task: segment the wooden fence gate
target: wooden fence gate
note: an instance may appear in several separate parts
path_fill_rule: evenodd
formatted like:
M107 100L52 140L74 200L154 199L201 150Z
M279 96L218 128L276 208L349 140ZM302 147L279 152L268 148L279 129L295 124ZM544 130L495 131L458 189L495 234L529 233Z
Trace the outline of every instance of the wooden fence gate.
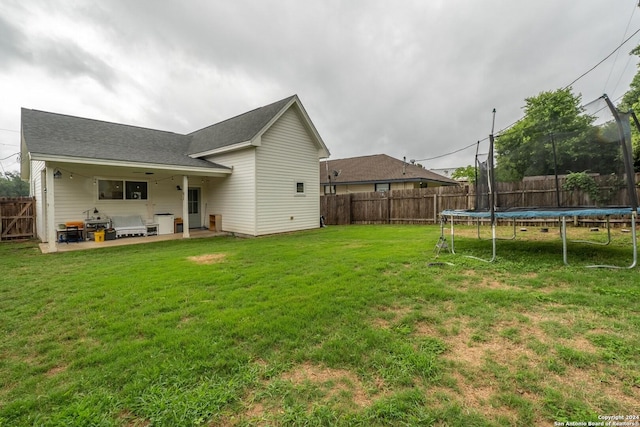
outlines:
M8 240L34 238L36 233L35 212L35 198L31 197L18 197L16 198L0 198L0 240Z

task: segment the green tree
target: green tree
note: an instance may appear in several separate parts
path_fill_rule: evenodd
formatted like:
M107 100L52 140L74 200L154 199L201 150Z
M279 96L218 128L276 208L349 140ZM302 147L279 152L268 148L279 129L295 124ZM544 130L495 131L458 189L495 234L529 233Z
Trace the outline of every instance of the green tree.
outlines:
M462 167L457 168L451 175L452 179L459 180L465 180L470 183L474 183L476 179L476 167L469 165L468 166Z
M7 172L0 175L0 197L12 197L29 196L29 185L25 182L20 179L19 173Z
M564 174L574 171L592 170L603 173L612 173L618 151L617 144L606 143L608 130L593 126L595 118L585 114L581 104L581 95L573 95L571 87L541 93L537 96L525 99L525 117L507 131L496 138L495 146L497 157L496 176L499 181L517 181L525 176L550 175L555 173Z
M640 62L638 65L639 69L630 84L629 90L624 94L621 101L618 106L618 110L625 111L633 110L636 114L640 114ZM640 172L640 131L632 123L631 127L633 154L634 168L636 172ZM635 55L640 57L640 44L630 52L630 55Z

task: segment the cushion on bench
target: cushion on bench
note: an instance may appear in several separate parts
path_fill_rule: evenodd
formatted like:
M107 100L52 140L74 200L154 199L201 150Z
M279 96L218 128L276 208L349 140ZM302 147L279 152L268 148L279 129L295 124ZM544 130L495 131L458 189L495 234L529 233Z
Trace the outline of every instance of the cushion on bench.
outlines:
M146 226L142 219L139 215L129 215L125 216L111 216L112 227L116 230L116 237L139 235L146 236Z

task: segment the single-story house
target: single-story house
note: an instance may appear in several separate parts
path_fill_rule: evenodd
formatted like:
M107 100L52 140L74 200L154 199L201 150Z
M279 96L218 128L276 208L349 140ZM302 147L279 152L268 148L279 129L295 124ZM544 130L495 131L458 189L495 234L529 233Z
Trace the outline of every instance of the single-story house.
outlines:
M447 185L460 185L457 181L437 174L420 166L382 154L341 159L320 161L320 182L323 194L339 194L380 191L433 187Z
M95 223L106 219L139 217L147 224L162 221L165 215L183 222L177 229L189 238L189 228L208 227L214 217L223 231L255 236L309 229L319 227L319 180L317 169L319 159L329 157L329 152L298 97L295 95L188 134L183 134L22 108L21 119L21 177L30 183L30 192L36 199L37 236L49 245L49 251L56 251L60 224L82 221Z

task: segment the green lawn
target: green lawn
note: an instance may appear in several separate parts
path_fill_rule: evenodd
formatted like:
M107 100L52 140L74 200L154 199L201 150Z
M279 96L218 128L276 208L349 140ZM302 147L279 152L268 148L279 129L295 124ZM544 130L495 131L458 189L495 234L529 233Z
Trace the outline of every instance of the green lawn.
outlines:
M608 246L570 245L570 268L562 265L560 241L551 233L544 239L533 229L513 241L498 241L498 261L491 264L445 253L434 259L439 226L338 226L300 233L252 239L226 237L165 242L44 255L31 243L1 243L0 253L0 426L139 426L360 425L513 426L598 421L598 416L640 414L640 270L585 269L578 265L595 262L630 264L630 236L614 229L614 242ZM455 246L459 253L490 257L490 242L472 238L476 229L463 227Z

